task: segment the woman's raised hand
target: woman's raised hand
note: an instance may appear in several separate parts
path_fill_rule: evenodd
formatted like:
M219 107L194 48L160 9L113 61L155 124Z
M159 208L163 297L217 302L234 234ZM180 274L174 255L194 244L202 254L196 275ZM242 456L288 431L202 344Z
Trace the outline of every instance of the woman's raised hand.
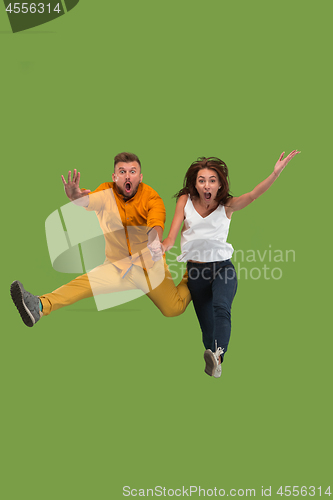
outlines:
M279 159L276 164L274 168L274 174L278 177L289 161L296 155L300 153L300 151L294 150L285 158L283 159L285 152L284 152L280 155Z
M68 181L67 183L63 175L61 176L64 186L65 192L68 198L72 201L76 200L85 196L90 193L90 190L82 190L79 188L80 174L81 173L74 169L73 174L73 178L71 181L71 171L68 172Z

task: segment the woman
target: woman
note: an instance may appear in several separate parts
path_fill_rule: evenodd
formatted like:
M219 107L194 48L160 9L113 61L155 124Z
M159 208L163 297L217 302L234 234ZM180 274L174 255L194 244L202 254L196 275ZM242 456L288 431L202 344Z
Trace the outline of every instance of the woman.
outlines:
M273 183L288 163L299 151L294 150L284 159L282 153L271 175L250 192L234 198L229 191L229 181L227 165L221 160L214 157L207 158L203 157L192 163L185 176L183 188L175 195L178 201L168 237L163 242L164 252L173 247L181 225L184 221L181 236L181 255L176 259L181 262L187 262L188 278L188 285L202 332L205 349L204 358L206 363L205 372L209 375L217 378L221 376L221 365L229 343L231 327L231 305L237 289L237 279L234 267L230 260L233 252L233 246L226 242L232 213L246 207L266 191Z

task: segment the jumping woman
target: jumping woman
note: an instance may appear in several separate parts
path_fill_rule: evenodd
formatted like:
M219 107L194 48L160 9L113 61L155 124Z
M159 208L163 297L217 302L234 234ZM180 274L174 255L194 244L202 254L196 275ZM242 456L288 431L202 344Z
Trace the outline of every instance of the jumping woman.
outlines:
M231 328L231 307L237 288L237 276L231 260L233 249L232 244L226 243L232 214L246 207L264 193L274 182L288 163L300 151L294 150L285 158L282 152L271 175L249 192L238 197L234 197L230 194L228 168L222 160L214 157L201 157L190 166L185 176L183 187L175 196L177 200L175 212L168 237L163 241L163 248L165 252L173 247L182 223L184 223L181 234L181 255L176 259L180 262L187 262L188 278L188 285L202 332L203 343L205 347L204 358L206 363L205 372L209 375L217 378L221 376L221 365L229 344Z

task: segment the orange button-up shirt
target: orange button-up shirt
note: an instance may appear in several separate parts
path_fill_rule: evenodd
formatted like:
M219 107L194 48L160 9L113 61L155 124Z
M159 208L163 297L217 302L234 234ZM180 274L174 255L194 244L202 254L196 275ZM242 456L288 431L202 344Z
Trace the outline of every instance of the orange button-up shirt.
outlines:
M107 259L119 268L123 277L133 264L149 269L153 266L154 262L147 247L148 239L147 233L155 226L159 226L164 229L166 214L164 204L158 193L145 183L140 183L136 193L131 199L125 199L117 190L114 182L108 182L102 184L94 191L89 194L89 204L87 210L96 212L99 222L104 234L106 244L105 249Z

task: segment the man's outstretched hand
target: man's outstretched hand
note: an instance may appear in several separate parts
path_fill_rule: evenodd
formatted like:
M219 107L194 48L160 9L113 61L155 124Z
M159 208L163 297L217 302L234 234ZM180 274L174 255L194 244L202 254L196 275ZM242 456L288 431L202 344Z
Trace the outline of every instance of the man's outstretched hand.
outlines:
M152 260L155 262L159 260L163 257L163 250L162 245L158 236L157 234L156 237L152 242L151 242L147 245L149 250L151 254Z
M73 174L73 178L71 181L71 171L68 172L68 181L67 183L63 175L61 176L65 191L66 194L69 199L74 202L78 205L84 206L88 206L89 202L89 196L84 201L79 199L86 197L90 192L90 190L82 190L79 188L80 174L75 168Z

